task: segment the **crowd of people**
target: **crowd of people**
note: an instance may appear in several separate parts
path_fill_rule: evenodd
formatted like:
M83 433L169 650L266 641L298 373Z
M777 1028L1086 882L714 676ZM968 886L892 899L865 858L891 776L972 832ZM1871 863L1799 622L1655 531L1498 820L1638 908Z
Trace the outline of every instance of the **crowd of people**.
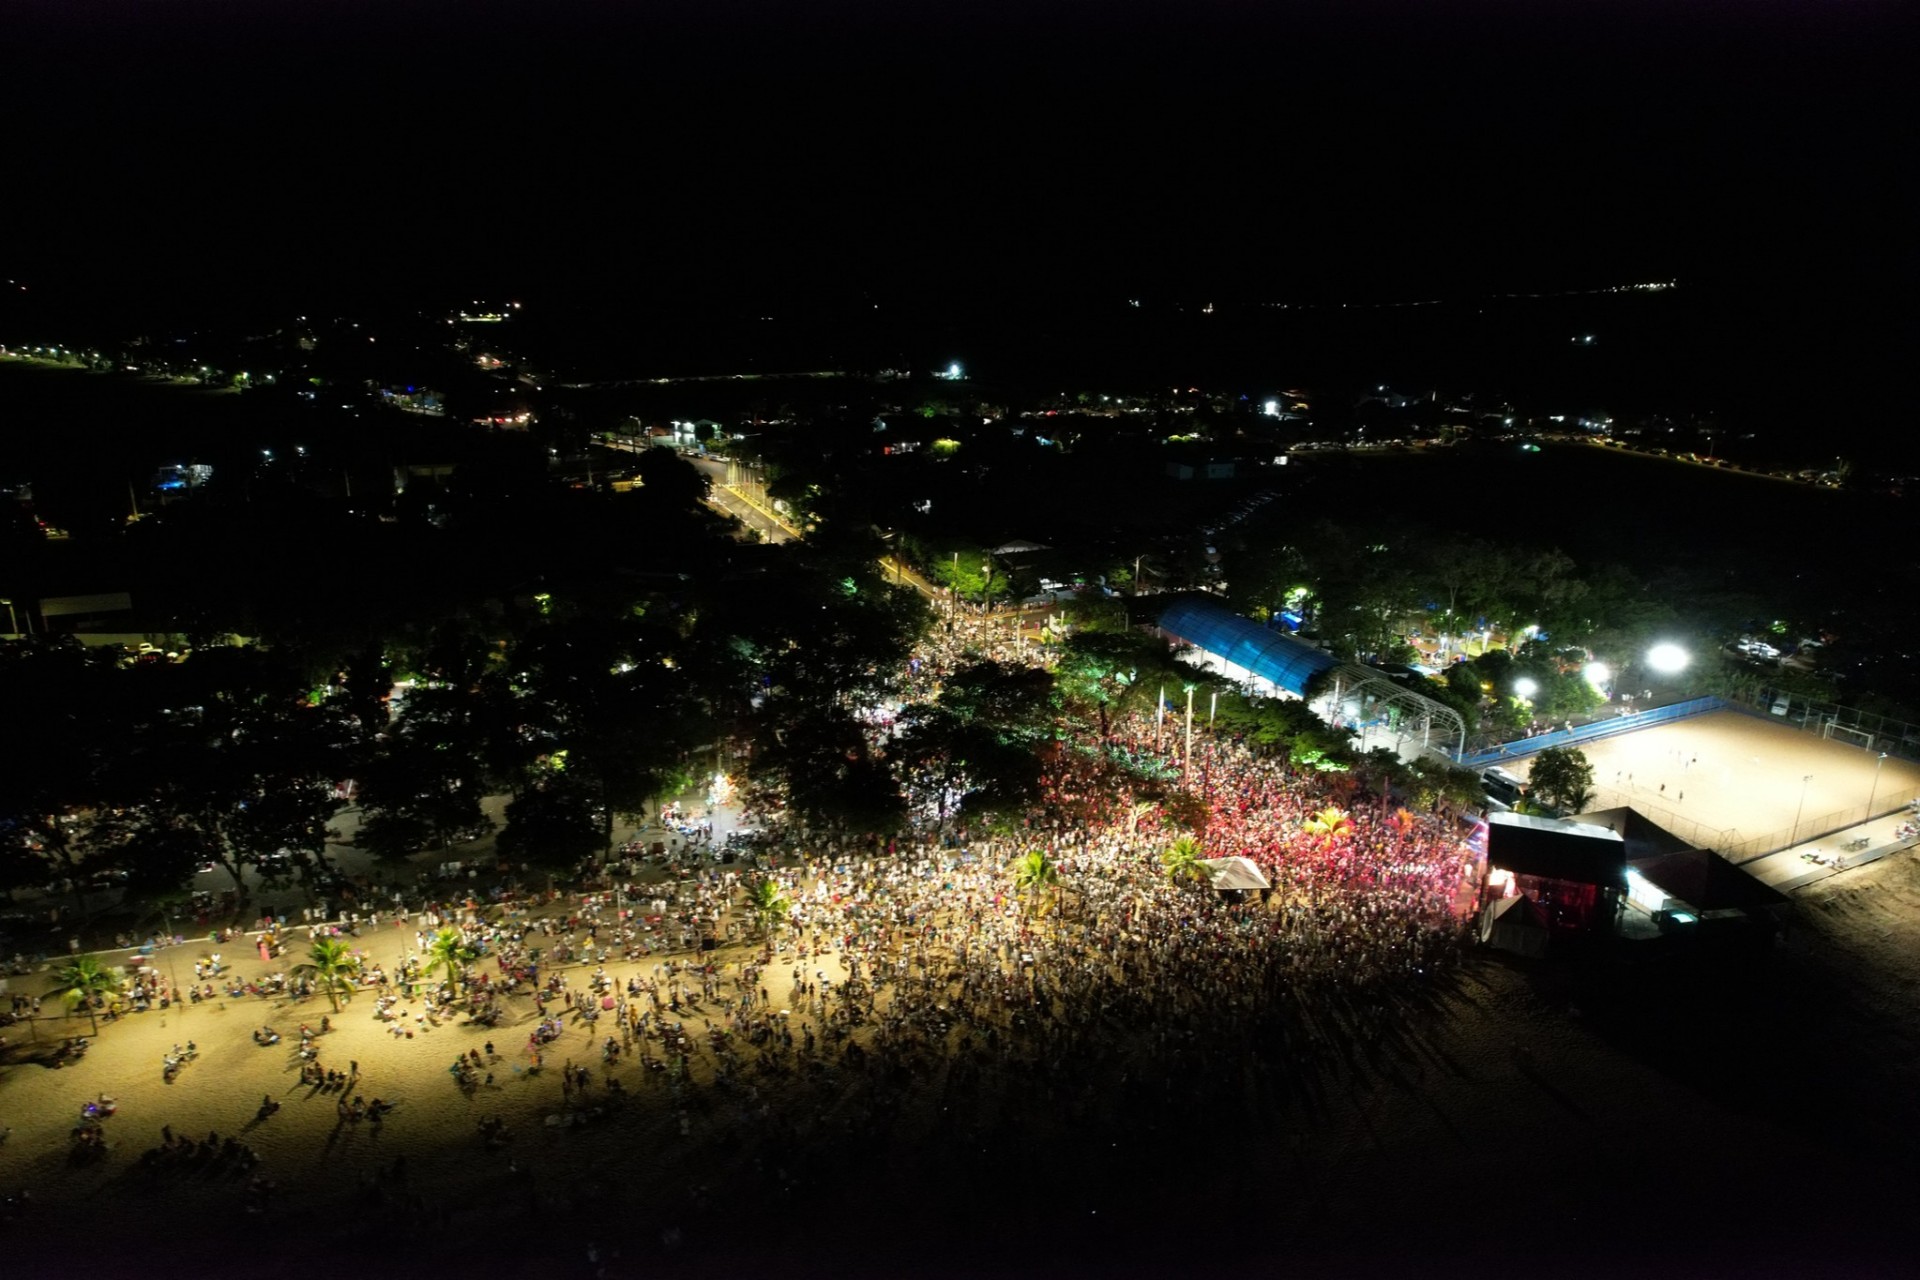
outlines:
M720 855L710 814L682 813L567 887L474 882L467 897L390 905L326 922L276 926L275 950L299 950L300 934L344 936L363 959L357 982L376 998L363 1008L405 1041L461 1018L503 1031L447 1068L457 1088L472 1092L559 1076L543 1105L582 1119L639 1095L670 1109L682 1139L754 1137L757 1169L777 1187L820 1140L868 1146L931 1131L982 1139L963 1149L995 1151L992 1136L1037 1123L1089 1123L1174 1099L1176 1087L1228 1096L1245 1082L1208 1064L1259 1062L1283 1073L1310 1073L1313 1055L1334 1048L1374 1052L1393 1036L1393 1010L1444 968L1463 938L1457 891L1477 870L1456 825L1358 792L1350 775L1302 771L1226 736L1202 735L1187 763L1181 738L1139 713L1046 751L1040 805L994 826L922 812L910 830L885 839L808 826L766 798L751 802L740 824L754 834ZM1164 782L1132 788L1126 779L1182 777L1205 807L1195 831L1206 856L1251 858L1271 880L1272 893L1239 894L1169 877L1159 855L1179 832L1165 821ZM933 638L902 683L922 695L971 660L1046 661L1046 647L1012 639L990 620L972 620ZM328 1070L302 1034L302 1083L334 1095L343 1121L380 1120L388 1105L353 1094L360 1069ZM209 956L206 973L236 997L312 998L313 988L280 972L248 978ZM251 1165L213 1139L164 1144L149 1161ZM472 960L463 973L432 965L435 931L454 928ZM787 902L772 920L748 907L744 888L770 879ZM1038 850L1053 876L1021 887L1008 868ZM496 1121L480 1133L490 1151L507 1146L507 1126ZM1198 1073L1184 1087L1167 1063ZM1115 770L1115 757L1153 767Z

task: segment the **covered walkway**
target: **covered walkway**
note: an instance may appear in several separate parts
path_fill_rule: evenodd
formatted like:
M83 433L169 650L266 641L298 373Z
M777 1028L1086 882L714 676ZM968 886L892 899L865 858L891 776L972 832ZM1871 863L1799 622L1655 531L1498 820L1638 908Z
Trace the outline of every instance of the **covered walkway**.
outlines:
M1456 757L1465 747L1465 725L1456 711L1377 670L1344 661L1298 638L1270 629L1208 600L1188 598L1171 602L1159 615L1158 629L1170 639L1191 645L1206 656L1206 665L1251 690L1256 695L1293 697L1309 701L1314 711L1331 724L1353 730L1359 751L1387 748L1410 760L1432 750Z

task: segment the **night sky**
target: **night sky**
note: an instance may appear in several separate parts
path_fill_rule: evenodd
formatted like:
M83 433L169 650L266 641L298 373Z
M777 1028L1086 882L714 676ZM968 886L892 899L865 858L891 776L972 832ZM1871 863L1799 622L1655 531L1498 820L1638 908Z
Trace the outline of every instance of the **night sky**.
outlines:
M633 300L958 295L1040 304L1070 294L1384 299L1680 277L1836 294L1911 277L1913 106L1896 6L1870 3L1426 3L1341 0L1337 3L876 3L700 0L642 5L363 0L13 0L0 50L5 275L118 302L253 299L318 306L334 296L568 292Z

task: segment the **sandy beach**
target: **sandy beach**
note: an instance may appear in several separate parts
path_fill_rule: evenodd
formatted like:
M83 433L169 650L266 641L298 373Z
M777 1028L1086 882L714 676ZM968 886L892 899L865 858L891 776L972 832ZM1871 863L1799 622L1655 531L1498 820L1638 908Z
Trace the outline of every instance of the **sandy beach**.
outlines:
M1070 1114L1023 1093L1017 1073L957 1091L949 1063L909 1079L824 1078L771 1082L751 1100L712 1088L710 1072L680 1093L631 1064L617 1071L632 1097L609 1103L597 1086L584 1124L548 1125L569 1110L554 1072L517 1073L532 1003L515 999L519 1029L447 1025L395 1040L357 997L317 1042L327 1066L360 1065L357 1093L398 1104L384 1125L338 1121L334 1095L298 1087L294 1028L327 1012L325 1002L228 1001L122 1018L75 1067L8 1066L0 1078L1 1190L34 1194L6 1229L7 1250L29 1275L100 1259L150 1275L239 1276L270 1260L309 1260L375 1277L418 1269L421 1251L490 1276L736 1274L774 1264L802 1274L1150 1274L1288 1260L1320 1274L1376 1274L1385 1266L1464 1275L1522 1247L1552 1274L1712 1275L1763 1265L1772 1274L1875 1274L1892 1253L1915 1172L1904 1141L1920 1016L1909 996L1920 926L1920 863L1907 853L1820 885L1766 974L1600 975L1521 967L1482 955L1397 1006L1394 1022L1358 1044L1333 1035L1264 1044L1244 1062L1188 1060L1118 1036L1112 1062L1086 1064L1117 1082L1105 1114ZM239 1136L277 1187L261 1213L247 1211L246 1173L139 1168L165 1124L177 1134ZM74 1160L68 1135L82 1102L104 1091L118 1098L104 1157ZM494 1085L462 1091L445 1067L492 1038ZM599 1064L588 1032L573 1026L547 1057ZM161 1081L162 1054L190 1038L201 1051L172 1084ZM476 1125L497 1114L509 1139L490 1150ZM248 1033L268 1021L284 1033L279 1047L255 1047ZM1337 1017L1335 1009L1301 1009L1295 1026ZM276 1116L254 1121L263 1094L284 1103Z

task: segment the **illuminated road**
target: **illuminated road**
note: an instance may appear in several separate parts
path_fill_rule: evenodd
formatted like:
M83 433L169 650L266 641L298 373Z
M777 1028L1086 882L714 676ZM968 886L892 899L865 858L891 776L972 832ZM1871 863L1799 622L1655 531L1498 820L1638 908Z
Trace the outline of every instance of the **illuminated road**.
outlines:
M797 540L799 534L773 511L725 484L728 469L725 461L711 458L689 457L689 461L712 481L708 504L748 528L756 531L764 541L776 544Z

